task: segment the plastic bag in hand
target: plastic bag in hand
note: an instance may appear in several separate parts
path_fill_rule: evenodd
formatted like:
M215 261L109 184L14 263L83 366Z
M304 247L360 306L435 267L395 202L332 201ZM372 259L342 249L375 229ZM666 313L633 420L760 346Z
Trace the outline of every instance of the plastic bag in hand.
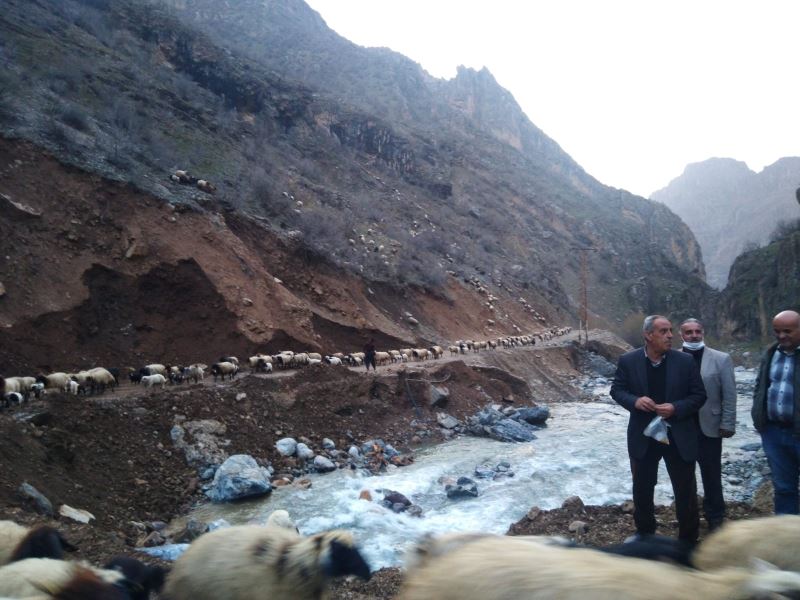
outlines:
M660 416L655 416L644 430L644 435L652 438L661 443L669 445L669 442L667 428L670 425Z

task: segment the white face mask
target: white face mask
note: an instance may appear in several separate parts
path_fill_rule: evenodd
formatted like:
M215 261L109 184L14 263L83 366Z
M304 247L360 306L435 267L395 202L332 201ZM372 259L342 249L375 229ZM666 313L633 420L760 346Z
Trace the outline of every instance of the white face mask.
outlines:
M696 342L689 342L683 341L683 348L693 351L697 351L705 347L704 341Z

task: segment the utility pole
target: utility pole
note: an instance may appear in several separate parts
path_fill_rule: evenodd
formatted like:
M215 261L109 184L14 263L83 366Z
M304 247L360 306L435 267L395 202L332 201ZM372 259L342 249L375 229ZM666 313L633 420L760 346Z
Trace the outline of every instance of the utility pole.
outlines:
M588 307L588 252L598 250L595 247L583 245L576 245L571 247L580 251L580 282L581 286L580 295L579 322L579 332L578 339L579 343L587 344L589 340Z

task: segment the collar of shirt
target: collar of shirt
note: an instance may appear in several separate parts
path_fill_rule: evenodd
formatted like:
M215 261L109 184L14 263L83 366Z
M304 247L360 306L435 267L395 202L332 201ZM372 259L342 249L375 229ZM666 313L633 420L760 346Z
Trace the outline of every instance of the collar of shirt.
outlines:
M646 347L643 347L643 350L645 357L650 364L651 366L655 368L660 366L664 361L666 357L666 353L663 355L659 361L655 362L652 361L647 354L646 349Z

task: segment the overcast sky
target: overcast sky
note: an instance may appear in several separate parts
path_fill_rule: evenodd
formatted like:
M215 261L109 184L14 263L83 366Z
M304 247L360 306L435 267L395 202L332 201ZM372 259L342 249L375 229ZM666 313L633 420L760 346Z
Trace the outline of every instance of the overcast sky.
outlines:
M411 58L436 77L453 78L458 64L478 69L486 66L501 85L510 91L532 122L543 130L592 175L607 184L647 196L681 174L686 164L716 156L744 160L755 172L785 156L800 156L800 0L717 1L707 0L442 0L307 0L336 32L361 46L386 46Z

